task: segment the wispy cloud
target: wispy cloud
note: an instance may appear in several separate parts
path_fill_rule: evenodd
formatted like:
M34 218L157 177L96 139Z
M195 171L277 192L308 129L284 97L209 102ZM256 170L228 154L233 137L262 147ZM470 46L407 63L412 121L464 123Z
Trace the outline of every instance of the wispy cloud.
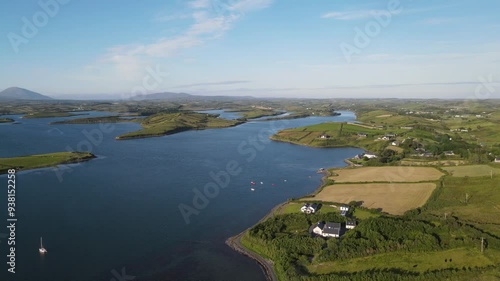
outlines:
M451 18L429 18L419 21L420 24L431 25L438 25L450 23L454 20Z
M367 9L363 10L357 9L359 10L333 11L327 12L321 15L321 18L326 19L344 20L345 21L354 20L358 20L370 18L379 15L386 14L390 11L381 9ZM422 8L415 8L411 9L401 6L401 14L413 14L443 9L449 8L455 6L455 4L451 5L441 6L437 6Z
M230 81L221 81L217 82L199 83L189 84L181 85L173 87L171 88L186 88L202 86L210 86L229 85L242 84L246 83L250 83L252 81L242 80L232 80Z
M166 14L160 13L155 16L152 19L153 22L166 22L178 20L182 20L189 19L192 17L191 14L186 13Z
M334 12L329 12L322 15L321 18L327 19L346 20L353 20L364 19L369 18L382 13L386 13L385 11L381 10L358 10L354 11Z
M117 72L127 72L130 79L131 74L142 67L146 61L158 58L166 58L174 56L183 50L199 46L210 40L222 37L245 13L256 10L268 7L272 2L272 0L195 0L187 3L188 12L183 14L165 15L158 15L153 18L153 21L167 21L190 18L192 22L186 29L175 36L166 38L159 38L152 42L146 43L137 43L110 47L105 54L94 63L90 68L96 68L100 65L106 67L113 66Z

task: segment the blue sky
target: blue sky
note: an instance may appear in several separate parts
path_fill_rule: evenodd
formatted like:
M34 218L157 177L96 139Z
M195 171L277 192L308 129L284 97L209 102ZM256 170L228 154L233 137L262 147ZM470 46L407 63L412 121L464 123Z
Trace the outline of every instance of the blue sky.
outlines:
M18 86L56 97L111 97L126 98L136 94L169 91L208 95L249 95L261 97L370 97L467 98L477 96L478 85L488 83L489 94L480 97L500 98L500 16L500 2L492 0L463 1L397 0L329 0L231 0L155 1L41 0L37 1L2 1L0 12L0 89Z

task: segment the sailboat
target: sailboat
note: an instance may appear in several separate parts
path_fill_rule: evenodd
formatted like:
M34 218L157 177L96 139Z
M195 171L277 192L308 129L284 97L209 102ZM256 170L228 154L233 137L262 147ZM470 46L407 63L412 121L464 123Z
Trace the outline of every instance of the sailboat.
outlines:
M42 254L46 253L47 251L43 246L42 241L42 237L40 237L40 245L39 252Z

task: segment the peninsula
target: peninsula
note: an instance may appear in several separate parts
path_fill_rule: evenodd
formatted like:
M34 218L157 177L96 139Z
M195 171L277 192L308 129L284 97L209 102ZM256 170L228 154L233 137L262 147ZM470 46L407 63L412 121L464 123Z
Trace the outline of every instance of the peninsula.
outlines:
M10 169L23 170L28 170L49 167L54 167L61 164L68 164L82 162L92 159L97 157L91 153L83 152L58 152L56 153L40 154L36 155L24 156L8 158L0 158L0 174L8 173L6 172Z
M154 137L167 135L189 130L199 130L215 128L223 128L235 126L244 123L243 121L218 118L218 115L192 112L178 112L174 113L160 113L147 117L140 121L140 125L144 128L141 130L129 133L116 137L117 140L122 140L139 138Z
M283 130L270 138L274 140L315 147L331 147L354 146L370 151L345 161L351 166L339 169L321 169L325 176L321 185L313 194L291 199L276 207L264 218L252 227L226 241L232 248L256 260L262 266L268 280L493 280L500 275L500 197L497 184L500 180L499 141L500 115L493 105L482 103L473 111L464 112L446 103L405 104L405 109L395 103L393 109L375 109L370 106L356 106L357 123L327 123Z

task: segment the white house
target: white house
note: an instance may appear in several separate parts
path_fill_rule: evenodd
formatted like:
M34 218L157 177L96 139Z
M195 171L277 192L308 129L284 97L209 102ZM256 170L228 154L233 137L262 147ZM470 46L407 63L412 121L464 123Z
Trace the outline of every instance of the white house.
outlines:
M322 231L324 226L324 223L323 222L319 222L315 225L311 226L310 231L311 232L318 235L322 235Z
M340 207L341 215L344 216L345 216L349 210L349 207L345 205L343 205Z
M454 156L455 155L453 151L444 151L444 155L447 156Z
M354 229L356 226L356 221L347 221L346 224L346 229Z
M500 157L496 157L494 160L495 163L500 163Z
M363 156L363 157L367 157L369 159L377 158L377 156L373 154L366 154L366 152Z
M307 203L303 205L300 210L304 213L309 214L313 213L313 214L317 211L318 207L318 204L315 203L311 204Z
M341 225L340 223L328 222L324 225L324 226L322 230L322 234L320 234L324 237L336 237L336 238L340 237L340 233Z
M328 139L331 137L328 135L322 135L321 134L320 139Z
M309 230L310 233L315 233L313 234L319 235L323 237L336 237L336 238L340 237L341 225L340 223L328 222L326 224L323 222L319 222L315 225L312 225Z
M349 207L345 205L341 205L343 206L340 206L340 210L343 211L348 211L349 209Z

